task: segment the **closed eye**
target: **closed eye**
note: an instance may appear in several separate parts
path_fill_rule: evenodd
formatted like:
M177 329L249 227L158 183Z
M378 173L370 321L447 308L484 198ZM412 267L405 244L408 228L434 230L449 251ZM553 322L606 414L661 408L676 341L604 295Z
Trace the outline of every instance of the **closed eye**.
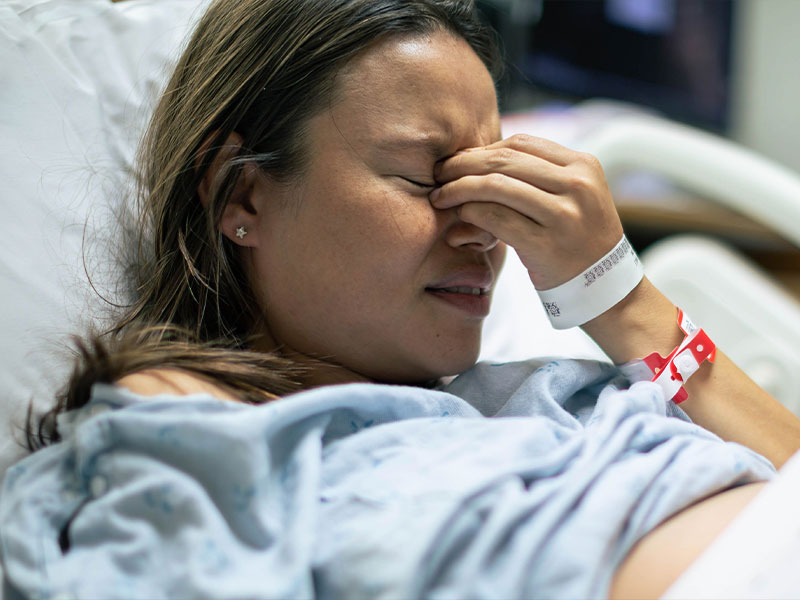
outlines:
M419 181L404 177L400 178L410 183L417 187L422 188L432 188L436 185L434 182L428 183Z

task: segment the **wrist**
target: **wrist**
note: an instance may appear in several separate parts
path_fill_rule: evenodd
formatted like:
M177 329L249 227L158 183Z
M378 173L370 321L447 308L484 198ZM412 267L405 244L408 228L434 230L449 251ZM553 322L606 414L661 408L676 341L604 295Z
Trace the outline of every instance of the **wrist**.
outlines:
M584 324L613 307L629 294L641 281L643 277L642 265L629 241L623 234L621 238L612 249L582 272L556 287L543 290L537 288L537 292L554 329L565 329ZM534 281L533 273L530 280Z
M676 323L676 308L645 276L638 285L624 298L611 308L582 326L583 330L598 344L614 363L619 364L657 352L663 355L672 351L683 339L683 335Z

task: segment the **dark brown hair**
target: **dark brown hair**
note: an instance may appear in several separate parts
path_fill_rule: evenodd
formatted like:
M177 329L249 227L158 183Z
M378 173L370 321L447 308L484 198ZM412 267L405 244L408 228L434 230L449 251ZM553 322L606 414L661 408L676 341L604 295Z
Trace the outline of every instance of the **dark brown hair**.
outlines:
M304 129L309 119L335 101L335 78L348 61L387 36L413 36L445 30L466 40L497 81L501 66L493 35L479 20L472 0L215 0L199 22L155 110L138 155L139 171L136 238L129 273L133 280L134 300L111 330L78 345L79 361L58 404L29 435L29 444L40 445L59 437L54 425L56 414L87 403L92 382L111 382L126 374L154 366L186 369L235 390L244 401L259 402L302 388L303 372L279 355L247 351L261 315L234 245L219 232L218 223L245 163L256 163L272 180L292 186L305 167ZM202 205L196 192L224 142L234 131L242 137L241 149L216 174L206 208Z

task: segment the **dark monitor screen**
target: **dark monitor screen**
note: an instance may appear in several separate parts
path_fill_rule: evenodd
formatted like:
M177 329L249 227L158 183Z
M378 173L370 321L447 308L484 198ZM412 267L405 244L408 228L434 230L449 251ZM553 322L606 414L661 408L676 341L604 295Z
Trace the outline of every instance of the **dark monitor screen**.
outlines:
M521 24L507 2L487 0L478 4L504 38L513 37L513 44L506 44L507 61L511 63L510 93L518 86L529 86L578 99L602 97L632 102L655 108L670 117L723 132L729 124L731 45L734 5L730 0L517 0L525 9L525 23Z

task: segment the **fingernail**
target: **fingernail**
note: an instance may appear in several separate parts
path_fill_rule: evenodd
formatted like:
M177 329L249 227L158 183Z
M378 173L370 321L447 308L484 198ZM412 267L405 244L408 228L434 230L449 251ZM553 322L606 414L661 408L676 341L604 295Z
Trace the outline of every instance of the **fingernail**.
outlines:
M440 175L442 166L441 162L438 162L434 164L433 174L434 178L434 179L438 179L439 175Z
M430 193L429 197L431 202L435 202L439 196L440 195L441 187L435 187Z

